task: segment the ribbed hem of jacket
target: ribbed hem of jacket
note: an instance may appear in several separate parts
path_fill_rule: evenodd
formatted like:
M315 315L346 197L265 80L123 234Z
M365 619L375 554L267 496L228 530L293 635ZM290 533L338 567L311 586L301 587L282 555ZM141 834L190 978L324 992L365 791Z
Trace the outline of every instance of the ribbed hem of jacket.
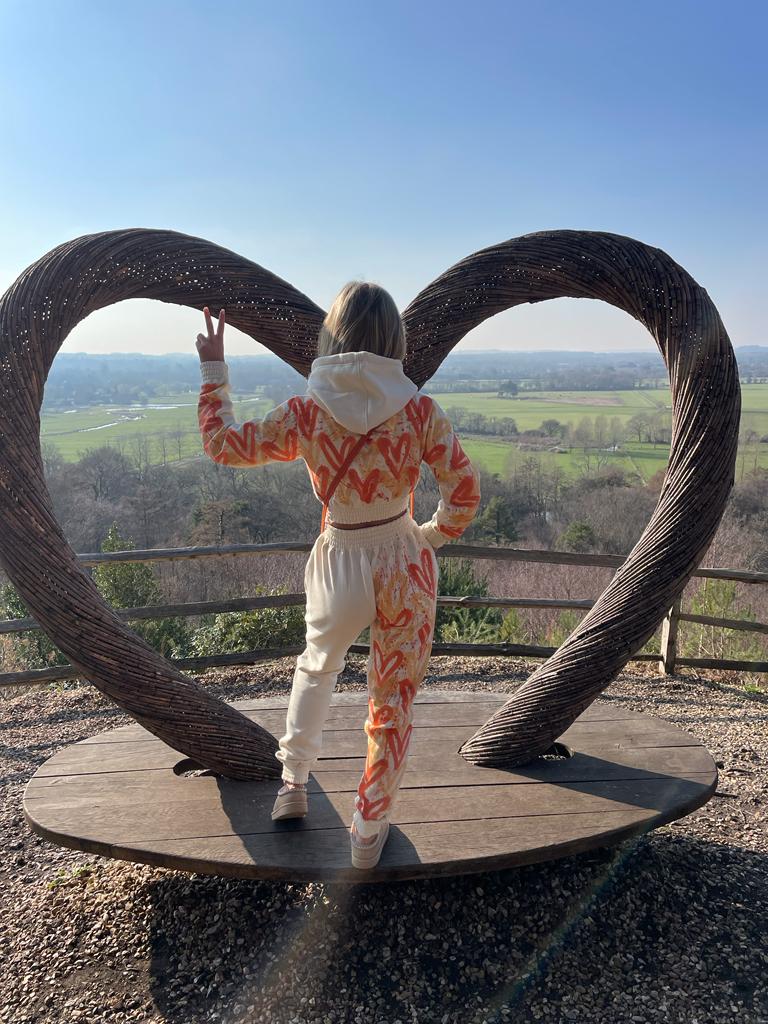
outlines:
M228 367L226 361L202 361L200 364L202 384L213 383L223 383L228 382Z
M354 524L388 518L399 514L409 506L409 495L405 494L401 499L389 499L354 506L339 504L332 498L328 509L328 521L345 524Z

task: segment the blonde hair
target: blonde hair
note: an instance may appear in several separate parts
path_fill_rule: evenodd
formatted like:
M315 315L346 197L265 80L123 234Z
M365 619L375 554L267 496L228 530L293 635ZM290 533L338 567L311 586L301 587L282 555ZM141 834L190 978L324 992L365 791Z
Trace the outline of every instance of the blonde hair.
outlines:
M405 328L394 300L388 292L378 285L362 281L350 281L339 292L325 318L318 337L318 356L347 352L366 351L389 358L404 359L406 352L406 337Z

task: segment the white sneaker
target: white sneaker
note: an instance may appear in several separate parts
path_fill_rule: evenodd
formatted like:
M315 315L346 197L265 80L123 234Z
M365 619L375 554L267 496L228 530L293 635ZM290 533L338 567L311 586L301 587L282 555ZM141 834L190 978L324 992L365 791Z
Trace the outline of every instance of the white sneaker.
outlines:
M284 785L281 789L286 792L278 791L271 816L272 820L280 820L305 817L308 812L308 802L306 785L301 787L289 788Z
M378 863L384 846L387 840L389 831L389 821L384 818L384 824L373 843L362 845L356 840L357 833L353 826L350 832L351 852L352 865L357 868L365 869L375 867Z

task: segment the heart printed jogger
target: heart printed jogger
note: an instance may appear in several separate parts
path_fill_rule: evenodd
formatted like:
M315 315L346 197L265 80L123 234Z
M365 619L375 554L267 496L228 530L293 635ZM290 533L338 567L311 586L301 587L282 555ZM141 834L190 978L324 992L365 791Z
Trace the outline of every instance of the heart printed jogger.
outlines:
M364 728L368 737L365 769L357 791L355 823L360 834L369 834L366 821L391 813L405 770L413 728L412 715L413 700L427 670L435 622L437 565L434 549L422 540L412 520L406 519L402 531L395 534L396 543L382 544L371 551L371 565L377 614L370 627L371 649L368 665L369 710Z
M428 667L435 621L437 565L436 553L409 514L390 523L348 532L328 525L314 543L305 571L307 646L297 659L284 733L276 756L282 762L285 781L305 782L321 751L322 733L338 674L343 670L347 651L363 629L370 626L370 653L367 666L368 714L363 726L367 737L365 765L352 810L356 830L365 837L375 833L383 817L391 814L405 771L412 732L413 701Z

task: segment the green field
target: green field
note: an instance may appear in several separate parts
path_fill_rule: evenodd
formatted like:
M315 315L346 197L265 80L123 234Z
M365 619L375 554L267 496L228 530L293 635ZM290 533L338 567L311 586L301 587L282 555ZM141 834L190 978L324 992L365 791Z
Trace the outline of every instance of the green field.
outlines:
M545 419L556 419L563 423L574 424L584 417L606 416L610 420L614 415L625 422L637 415L670 410L671 402L669 388L625 391L555 392L524 392L516 398L498 398L496 392L478 393L434 393L435 400L447 411L458 406L491 417L509 417L514 419L520 431L538 428ZM742 386L742 428L752 429L762 436L768 434L768 384L753 384Z
M566 453L520 451L514 443L504 440L462 436L462 445L472 461L490 472L499 474L503 477L511 475L516 467L520 467L525 459L533 458L541 463L542 469L551 470L557 467L567 474L572 476L582 472L585 467L584 453L576 449ZM620 467L630 478L633 474L645 482L659 470L666 468L667 452L663 446L633 444L624 447L618 453L604 453L600 458L606 465ZM596 468L598 463L593 453L590 463L591 468ZM768 465L768 452L764 460Z
M758 384L742 385L742 415L741 420L742 426L756 431L761 436L768 434L768 385Z
M585 467L583 452L575 449L569 453L521 451L509 441L463 436L462 445L473 462L492 473L497 473L504 477L512 474L515 466L519 467L526 458L533 458L541 463L542 469L549 470L559 467L564 473L572 476L581 473ZM629 444L616 453L607 453L603 456L606 465L621 468L630 478L633 474L644 483L658 471L666 469L667 451L662 445ZM736 474L737 481L756 466L768 470L768 450L757 451L752 447L746 451L740 451L737 461ZM590 465L594 469L598 465L593 455Z
M201 455L202 451L196 412L198 392L165 396L146 406L105 406L42 415L41 433L44 444L56 446L67 461L74 461L89 449L108 444L119 448L129 455L140 445L148 444L150 460L157 462L163 458L163 443L168 462ZM458 407L487 416L514 418L519 431L538 428L546 418L573 425L585 417L619 417L624 423L637 414L670 410L668 388L628 391L580 392L525 392L519 398L499 399L496 393L437 393L434 397L447 412ZM546 468L558 467L571 476L584 469L584 453L579 449L558 453L519 450L513 439L472 436L459 427L458 432L471 459L489 471L505 475L526 458L535 457ZM640 444L629 439L617 453L603 453L600 458L645 481L666 465L667 453L663 445ZM752 429L760 436L768 435L768 385L747 385L742 388L742 429ZM261 416L273 405L269 400L252 395L232 395L237 420ZM736 478L756 466L768 469L768 444L749 446L740 452Z
M96 406L81 410L44 414L41 418L41 437L44 444L56 446L66 461L75 461L88 450L105 445L116 446L129 454L137 445L148 442L150 461L161 462L164 439L167 461L201 455L202 447L197 421L197 392L165 396L145 406ZM268 400L252 396L232 394L236 418L242 420L263 415L274 404Z
M609 418L616 416L624 422L639 414L647 414L670 409L670 397L668 389L649 390L645 391L545 392L524 392L516 398L498 398L495 392L483 393L438 393L433 396L446 411L458 407L490 417L508 417L514 419L520 431L538 428L545 419L556 419L565 424L576 424L581 418L602 415Z
M520 431L539 428L545 419L555 419L565 424L575 425L584 417L604 416L609 420L616 415L624 424L637 415L671 410L669 388L627 391L567 392L525 392L517 398L498 398L496 392L480 393L435 393L434 398L448 413L458 407L489 417L512 417ZM558 468L572 476L584 467L584 453L576 449L564 454L519 450L514 439L472 436L458 428L463 444L471 459L490 472L506 475L526 457L539 459L543 468ZM642 444L628 440L617 453L603 453L600 458L645 481L667 465L667 451L663 445ZM759 436L768 436L768 385L743 385L741 428L754 430ZM768 468L768 443L741 449L737 463L736 480L755 467Z

